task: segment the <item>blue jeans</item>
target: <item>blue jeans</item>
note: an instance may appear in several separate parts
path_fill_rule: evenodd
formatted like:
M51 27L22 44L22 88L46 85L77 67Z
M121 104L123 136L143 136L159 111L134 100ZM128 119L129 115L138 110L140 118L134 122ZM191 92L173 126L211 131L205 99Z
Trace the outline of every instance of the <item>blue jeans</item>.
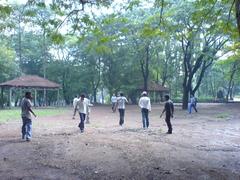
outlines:
M80 118L80 122L78 126L82 132L84 129L84 123L86 116L87 115L83 113L79 113Z
M149 120L148 113L149 115L149 110L145 108L142 108L141 110L142 114L142 118L143 128L146 128L147 127L148 129L149 125Z
M32 135L32 120L28 118L24 117L22 117L22 123L23 121L22 130L22 139L28 138L26 139L31 139Z
M124 123L124 121L125 109L119 109L118 108L120 117L119 124L121 127Z
M192 111L192 108L194 108L195 112L197 112L196 105L197 104L189 103L188 104L188 111L190 115Z

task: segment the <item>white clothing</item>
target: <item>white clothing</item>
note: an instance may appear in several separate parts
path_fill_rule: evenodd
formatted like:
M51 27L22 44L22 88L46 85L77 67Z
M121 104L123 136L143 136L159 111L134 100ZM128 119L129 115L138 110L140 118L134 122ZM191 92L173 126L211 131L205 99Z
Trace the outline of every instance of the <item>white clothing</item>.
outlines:
M147 110L151 111L151 105L150 98L146 96L144 96L140 98L139 101L139 107L142 108L149 109Z
M88 98L84 98L84 99L87 103L87 110L88 114L90 111L90 107L94 105L92 104L91 104L90 100Z
M73 107L75 110L78 100L79 100L76 96L73 100Z
M117 101L117 97L116 96L112 96L111 98L111 102L114 103L118 102Z
M128 103L128 99L127 101L126 97L122 96L118 97L117 96L117 101L118 109L125 109L125 103Z
M77 106L79 114L80 113L87 114L88 112L88 105L89 103L87 99L85 97L82 102L81 97L77 102L76 106Z
M196 102L196 101L195 97L191 97L190 100L190 101L191 104L195 104Z

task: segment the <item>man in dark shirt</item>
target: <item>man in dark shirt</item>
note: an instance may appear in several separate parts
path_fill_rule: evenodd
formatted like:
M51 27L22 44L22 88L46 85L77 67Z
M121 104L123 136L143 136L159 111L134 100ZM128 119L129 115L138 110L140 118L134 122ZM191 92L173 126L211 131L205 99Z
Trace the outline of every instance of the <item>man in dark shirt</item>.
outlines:
M167 124L168 128L168 130L167 134L172 134L172 129L171 120L170 122L171 116L173 119L174 107L173 103L170 99L169 95L165 95L165 102L166 100L164 107L164 108L160 116L160 119L165 111L165 116L166 114L165 120Z
M30 141L32 136L32 119L31 114L35 116L36 117L35 113L33 112L31 108L32 107L31 98L32 100L31 92L26 92L24 97L21 103L21 115L23 124L22 127L22 139L25 139L25 137L27 141Z

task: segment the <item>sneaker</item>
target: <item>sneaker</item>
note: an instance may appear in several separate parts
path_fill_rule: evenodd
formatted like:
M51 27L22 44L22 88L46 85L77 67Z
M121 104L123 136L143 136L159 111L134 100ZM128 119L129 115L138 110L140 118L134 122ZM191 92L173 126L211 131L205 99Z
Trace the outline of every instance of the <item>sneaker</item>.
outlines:
M85 130L80 130L80 133L83 133L84 131Z
M168 132L165 134L172 134L172 132Z
M26 138L26 141L29 142L32 140L30 138Z

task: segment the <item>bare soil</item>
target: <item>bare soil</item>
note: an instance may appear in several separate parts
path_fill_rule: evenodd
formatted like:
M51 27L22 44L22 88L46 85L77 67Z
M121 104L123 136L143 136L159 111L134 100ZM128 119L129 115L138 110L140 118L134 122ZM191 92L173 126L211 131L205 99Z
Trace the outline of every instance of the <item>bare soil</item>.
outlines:
M38 117L33 120L33 137L31 142L22 141L20 132L21 126L21 120L14 120L0 125L0 179L22 179L26 180L33 179L53 179L60 180L95 179L134 179L139 180L144 179L185 180L189 179L200 180L240 180L240 104L199 104L198 108L200 112L189 114L185 111L181 110L180 106L176 108L175 116L172 120L173 128L173 134L169 135L165 134L167 130L164 120L159 118L163 105L154 105L150 117L150 128L146 130L142 129L140 109L136 106L131 105L127 106L126 113L125 123L123 127L118 126L118 122L119 116L118 112L112 114L110 106L97 106L92 108L90 120L90 124L86 125L84 134L80 132L77 126L79 122L79 118L77 115L75 120L72 119L72 110L70 109L63 115L47 117Z

